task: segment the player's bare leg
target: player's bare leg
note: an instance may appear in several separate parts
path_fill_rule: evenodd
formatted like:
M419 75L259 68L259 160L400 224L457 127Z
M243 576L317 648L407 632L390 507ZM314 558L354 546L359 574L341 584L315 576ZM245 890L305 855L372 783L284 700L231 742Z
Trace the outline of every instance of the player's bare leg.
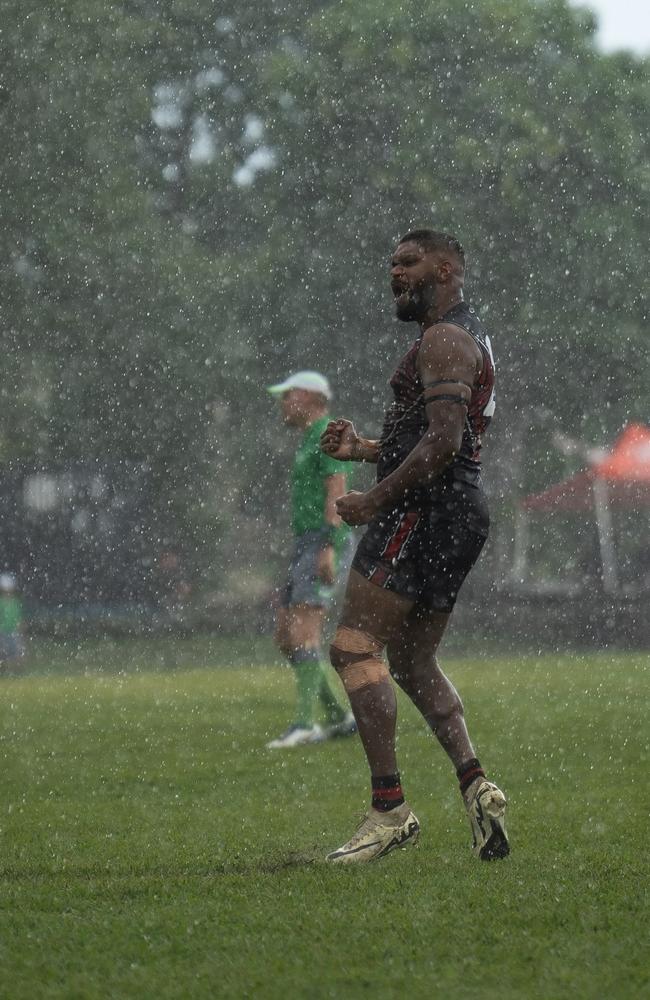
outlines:
M382 652L390 638L398 634L414 602L384 590L370 583L353 569L349 577L338 631L331 649L331 660L340 675L359 728L359 732L373 777L396 772L395 736L397 709L395 692L388 670L382 660Z
M457 770L475 755L465 722L463 704L454 686L441 669L436 657L436 652L445 631L450 615L446 613L425 611L416 605L405 620L400 631L388 645L387 652L391 675L418 708Z
M280 607L277 611L276 623L274 635L274 643L283 654L288 658L291 649L289 640L288 623L289 607Z
M372 790L372 805L362 824L350 840L328 856L329 861L346 864L370 861L382 857L392 849L416 842L419 831L418 821L404 800L395 752L395 735L397 708L394 688L382 654L387 641L398 634L413 602L383 590L352 570L348 582L341 619L330 651L332 663L339 673L352 707L371 772Z
M456 768L474 839L474 851L484 860L507 856L509 849L503 818L506 802L502 792L486 778L478 760L468 734L462 702L454 686L441 669L436 657L436 652L448 622L449 614L428 611L416 605L405 620L401 630L388 645L387 651L392 676L419 710Z

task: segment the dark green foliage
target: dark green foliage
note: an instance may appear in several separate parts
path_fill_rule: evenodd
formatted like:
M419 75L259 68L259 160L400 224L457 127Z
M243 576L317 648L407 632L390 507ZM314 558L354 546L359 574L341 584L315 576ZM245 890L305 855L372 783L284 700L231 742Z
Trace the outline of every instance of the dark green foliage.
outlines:
M458 5L450 0L280 4L255 0L220 14L211 2L136 2L114 5L72 0L32 13L13 0L4 5L0 53L0 110L4 139L0 176L4 205L1 258L3 457L80 458L109 454L148 462L158 474L162 530L184 537L197 563L213 560L215 540L240 569L249 560L241 536L254 547L269 519L278 521L287 452L263 385L297 367L319 367L337 383L336 408L357 419L367 433L376 433L387 394L386 379L413 331L393 321L386 266L394 239L414 224L432 224L458 233L469 254L468 290L492 332L500 368L500 395L491 448L493 492L516 490L553 472L548 439L555 428L600 444L630 419L647 419L648 390L644 367L644 232L649 210L647 61L597 53L591 17L559 0ZM245 177L249 155L266 151L267 162ZM546 430L530 438L542 415Z

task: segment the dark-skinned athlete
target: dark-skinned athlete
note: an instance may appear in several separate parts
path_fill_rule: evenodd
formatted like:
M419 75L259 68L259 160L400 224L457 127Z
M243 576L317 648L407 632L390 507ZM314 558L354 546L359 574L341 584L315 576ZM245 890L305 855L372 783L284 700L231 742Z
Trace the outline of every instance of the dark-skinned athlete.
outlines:
M337 512L350 526L368 525L352 564L339 625L329 654L348 694L371 771L372 802L364 821L348 842L327 856L336 865L371 861L418 839L419 822L404 798L395 752L396 698L391 676L417 707L453 763L472 830L474 853L484 861L507 856L509 846L504 824L505 796L485 775L469 737L459 695L438 664L436 653L461 585L480 554L488 534L489 516L480 476L481 437L494 411L494 364L490 343L475 312L463 299L465 254L457 238L425 228L407 233L397 244L391 263L391 285L398 319L419 324L420 333L391 378L394 399L387 412L380 440L361 438L349 420L330 421L320 438L323 450L336 459L377 463L377 482L367 493L349 492L337 500Z

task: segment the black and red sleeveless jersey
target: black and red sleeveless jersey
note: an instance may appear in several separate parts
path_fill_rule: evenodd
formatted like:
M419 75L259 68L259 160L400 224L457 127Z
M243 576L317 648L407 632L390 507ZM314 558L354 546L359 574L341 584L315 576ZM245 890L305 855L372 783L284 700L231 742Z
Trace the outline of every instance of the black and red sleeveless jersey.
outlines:
M475 481L479 480L481 438L489 423L495 409L495 382L494 360L489 338L484 332L478 316L469 304L463 301L454 306L434 324L453 324L461 327L474 339L483 356L483 365L472 389L460 450L442 474L446 477ZM380 441L376 480L380 481L396 469L413 449L429 427L423 400L423 386L417 370L417 359L422 340L422 333L400 362L390 381L395 398L386 413ZM426 499L427 488L422 488L423 495L419 499Z

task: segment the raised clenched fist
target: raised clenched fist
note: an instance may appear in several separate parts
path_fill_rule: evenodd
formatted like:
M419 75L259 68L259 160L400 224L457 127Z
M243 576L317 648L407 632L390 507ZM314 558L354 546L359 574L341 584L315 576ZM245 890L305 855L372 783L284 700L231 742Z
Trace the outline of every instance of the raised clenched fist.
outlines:
M320 438L320 447L329 456L341 461L351 460L354 456L354 448L359 446L359 438L352 422L346 419L337 419L328 423Z

